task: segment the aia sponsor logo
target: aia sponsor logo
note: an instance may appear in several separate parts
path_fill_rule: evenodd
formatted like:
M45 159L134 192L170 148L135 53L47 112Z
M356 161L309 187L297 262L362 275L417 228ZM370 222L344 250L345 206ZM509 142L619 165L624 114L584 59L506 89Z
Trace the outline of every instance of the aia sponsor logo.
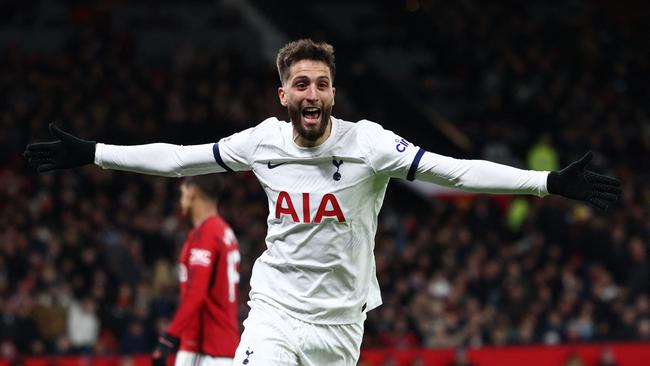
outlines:
M275 218L280 219L282 215L287 215L296 223L320 223L324 218L329 217L335 218L340 222L345 222L346 220L340 205L335 195L331 193L327 193L321 197L315 212L312 212L311 201L311 197L309 193L301 193L299 197L292 198L289 192L281 191L278 195L275 212ZM302 204L302 210L297 210L294 201Z

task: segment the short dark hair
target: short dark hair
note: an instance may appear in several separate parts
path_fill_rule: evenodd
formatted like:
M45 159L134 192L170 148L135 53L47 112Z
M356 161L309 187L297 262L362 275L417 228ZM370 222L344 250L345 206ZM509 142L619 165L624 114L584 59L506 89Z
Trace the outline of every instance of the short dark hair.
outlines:
M221 177L217 174L211 174L207 175L188 176L184 178L182 183L189 187L190 186L195 186L201 193L205 198L213 201L217 202L221 195L223 188L223 183Z
M302 60L313 60L323 62L329 67L333 83L336 68L335 63L334 50L333 46L325 42L317 43L310 39L301 39L287 44L279 50L276 60L277 67L281 83L285 83L288 79L290 67L295 63Z

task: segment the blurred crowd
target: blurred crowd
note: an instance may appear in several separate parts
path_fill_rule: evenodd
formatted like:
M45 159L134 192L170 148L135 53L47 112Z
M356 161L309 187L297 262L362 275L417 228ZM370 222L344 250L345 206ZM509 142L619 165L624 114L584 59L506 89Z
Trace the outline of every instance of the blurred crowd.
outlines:
M560 198L465 196L425 199L400 186L389 190L380 219L375 252L384 305L369 313L363 346L405 349L626 340L650 340L650 182L646 156L650 156L650 120L648 84L638 75L648 71L648 55L637 45L638 34L589 14L575 17L577 25L528 22L518 13L499 15L473 7L450 5L435 17L424 11L419 21L437 23L435 37L422 36L421 44L441 54L435 62L418 71L423 74L421 94L427 99L446 92L470 106L459 114L458 127L476 143L475 150L466 154L523 167L555 170L589 149L595 150L594 169L621 177L624 190L623 201L606 214ZM0 357L12 358L20 354L130 354L151 352L157 335L169 320L177 303L175 260L189 226L177 212L178 180L101 170L96 167L38 175L27 167L21 154L27 142L50 139L46 125L51 121L80 136L108 143L136 144L160 141L183 144L212 142L273 115L287 119L276 98L277 78L272 65L245 57L235 49L212 52L181 47L167 66L136 63L133 40L126 34L83 27L74 32L63 51L54 55L26 52L19 44L3 47L0 58L0 180ZM248 279L254 259L263 251L268 202L252 174L227 174L219 212L232 224L242 249L241 319L247 314ZM340 60L338 86L345 91L345 61ZM444 87L436 83L440 73L457 81ZM398 121L378 121L399 133ZM381 102L381 90L363 90ZM567 29L580 36L573 40L562 36ZM335 109L335 115L347 119L346 109Z
M134 61L131 39L95 30L82 29L69 40L65 52L53 55L28 53L19 47L7 47L2 51L0 83L6 97L2 102L0 192L2 199L0 221L0 336L2 355L24 354L119 353L125 354L150 352L158 333L173 314L177 301L176 257L189 227L177 211L179 180L135 175L93 168L39 175L26 166L20 152L29 141L50 139L46 125L53 121L78 135L105 142L132 144L159 141L182 144L215 142L221 137L245 128L279 110L275 98L275 76L271 65L259 65L233 50L223 50L225 54L207 55L190 47L179 50L171 65L158 68L146 67ZM242 294L246 295L251 263L264 245L266 201L257 181L250 175L225 176L226 191L219 209L237 231L243 253L249 260L242 265Z
M554 171L592 149L597 152L594 163L600 170L622 178L624 185L623 201L612 213L604 214L556 198L496 200L482 197L470 201L458 200L451 204L437 199L417 215L408 209L393 212L386 206L377 240L378 274L385 296L384 309L369 316L366 346L407 347L418 345L438 347L650 339L650 266L647 253L650 241L650 167L642 157L650 154L650 88L647 82L650 60L647 51L648 24L641 21L643 13L610 4L541 2L488 4L478 1L446 2L434 1L406 1L415 8L413 12L385 12L407 27L406 47L423 47L435 55L414 70L418 94L424 101L441 98L459 105L457 126L474 144L469 155L530 169Z

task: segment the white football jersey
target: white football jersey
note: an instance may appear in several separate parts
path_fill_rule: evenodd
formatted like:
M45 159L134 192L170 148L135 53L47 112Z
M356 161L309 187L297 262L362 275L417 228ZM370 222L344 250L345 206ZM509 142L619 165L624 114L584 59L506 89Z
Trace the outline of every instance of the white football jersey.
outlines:
M101 167L168 176L178 176L230 171L253 171L267 194L269 211L266 241L267 249L254 263L251 281L251 299L261 299L286 311L292 316L309 322L325 324L345 324L363 321L365 313L381 304L373 251L378 216L390 177L417 179L474 192L529 194L545 195L547 172L528 171L480 160L460 160L424 151L375 123L365 120L354 123L332 117L331 135L320 146L302 147L294 144L292 124L271 117L256 126L222 139L218 143L189 146L162 144L123 146L97 144L95 163Z
M255 262L251 280L251 299L259 298L285 309L292 315L309 322L336 324L356 322L364 318L363 312L381 305L380 291L376 277L373 250L378 215L390 177L406 177L419 149L398 136L369 121L354 123L332 118L331 136L319 146L308 148L294 144L292 125L271 117L257 126L220 140L215 148L215 157L223 167L237 171L252 170L260 182L268 198L269 212L268 220L267 249Z

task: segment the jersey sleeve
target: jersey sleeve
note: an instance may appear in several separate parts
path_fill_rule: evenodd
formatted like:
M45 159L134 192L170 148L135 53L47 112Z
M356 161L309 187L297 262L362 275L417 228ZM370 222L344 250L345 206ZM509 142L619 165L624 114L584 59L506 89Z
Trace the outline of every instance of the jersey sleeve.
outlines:
M546 184L548 172L527 170L520 169L483 160L471 160L457 159L429 152L407 141L391 131L383 129L380 125L369 121L359 121L361 132L359 136L359 142L366 152L367 159L374 171L379 174L385 174L393 177L404 178L410 181L417 179L448 187L456 188L466 191L481 193L510 194L531 194L543 196L548 194Z
M184 146L164 143L126 146L104 144L100 143L96 144L95 164L105 169L111 169L171 177L176 177L235 171L251 170L252 158L259 144L267 133L277 125L277 119L270 118L256 126L223 138L217 143Z
M531 194L541 196L548 195L546 184L549 171L536 171L519 169L505 165L483 160L473 160L457 159L421 150L424 152L414 170L416 179L425 181L448 187L456 188L466 191L481 193L510 194Z
M245 130L224 138L217 143L214 148L214 153L215 159L220 166L227 171L239 171L251 169L251 156L256 143L255 136L255 128L250 128Z
M359 122L360 133L358 135L360 145L365 152L365 156L372 169L378 174L384 174L388 176L413 180L418 161L421 157L422 153L418 147L391 131L385 129L380 125L369 121L363 120Z
M252 164L255 158L256 152L263 143L265 138L274 134L278 133L279 121L274 116L265 120L258 125L224 138L219 141L215 146L214 153L215 159L220 166L227 171L237 171L252 170Z
M207 297L218 259L220 251L223 246L215 230L207 230L211 228L203 228L195 238L190 241L188 266L187 271L187 276L186 290L172 321L168 327L167 332L173 336L180 337L182 333L192 322Z
M96 148L94 163L103 168L171 177L175 177L222 172L226 170L216 164L213 152L213 144L190 145L188 146L160 143L126 146L97 143Z

